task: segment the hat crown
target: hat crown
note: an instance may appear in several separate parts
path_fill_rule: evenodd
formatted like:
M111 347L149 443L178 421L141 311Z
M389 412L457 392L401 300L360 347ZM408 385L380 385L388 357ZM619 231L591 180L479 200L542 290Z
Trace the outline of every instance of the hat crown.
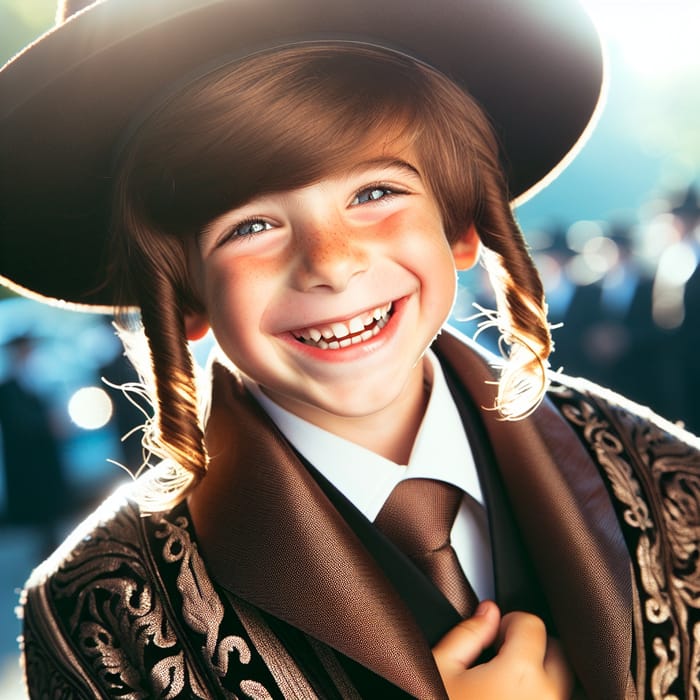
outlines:
M206 67L260 51L312 41L344 41L378 46L414 57L448 76L483 106L498 133L511 196L521 201L565 166L582 143L600 103L603 64L598 34L580 0L434 0L428 3L403 0L254 0L60 0L56 27L0 68L0 283L29 294L82 306L111 308L116 296L106 279L114 152L158 97Z

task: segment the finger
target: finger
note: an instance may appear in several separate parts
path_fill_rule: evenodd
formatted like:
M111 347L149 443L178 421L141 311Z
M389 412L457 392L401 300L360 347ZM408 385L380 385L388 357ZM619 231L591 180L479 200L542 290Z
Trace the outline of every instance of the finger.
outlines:
M482 601L473 617L462 621L443 637L433 649L433 654L440 673L460 671L466 669L475 663L484 650L494 643L498 632L500 620L500 612L496 604L490 601Z
M529 663L543 665L547 649L547 633L546 628L542 620L533 614L522 612L512 612L504 616L501 623L499 638L500 645L498 655L525 660Z
M555 639L550 637L548 641L547 649L544 661L544 668L547 675L560 693L560 697L570 697L573 691L575 680L573 670L568 661L559 642Z

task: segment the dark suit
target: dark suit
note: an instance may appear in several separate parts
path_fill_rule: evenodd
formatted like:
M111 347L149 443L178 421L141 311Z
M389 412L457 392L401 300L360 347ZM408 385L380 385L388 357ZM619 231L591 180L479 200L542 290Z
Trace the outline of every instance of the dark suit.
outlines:
M418 576L407 588L400 581L408 571L371 527L303 463L238 381L220 365L214 367L213 396L206 437L212 461L209 472L189 500L172 511L142 519L135 505L119 495L85 526L55 559L36 572L26 590L25 623L27 674L32 693L69 689L72 697L126 694L139 697L241 697L445 697L429 647L456 618L438 594ZM601 397L593 387L559 387L532 417L518 422L501 422L495 413L472 408L493 405L492 371L476 351L446 332L435 346L465 421L481 423L468 427L484 482L490 514L497 596L504 608L530 606L548 616L589 698L636 698L635 687L662 687L690 698L693 663L697 669L698 649L689 630L700 623L697 608L675 595L681 581L690 592L698 582L691 566L700 548L690 503L675 526L664 519L683 491L700 491L700 454L688 435L668 433L669 426ZM650 612L652 599L666 600L666 617L660 623ZM431 606L429 615L421 612L420 590ZM653 468L658 462L666 469L659 481ZM647 521L633 521L644 510ZM681 547L677 533L687 533ZM648 586L650 576L661 585Z

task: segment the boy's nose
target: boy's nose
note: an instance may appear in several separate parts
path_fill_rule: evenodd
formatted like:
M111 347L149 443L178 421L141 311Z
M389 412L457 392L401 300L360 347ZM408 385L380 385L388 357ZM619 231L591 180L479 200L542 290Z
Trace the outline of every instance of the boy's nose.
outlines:
M307 230L297 238L298 255L294 273L296 286L303 291L343 291L354 276L367 270L369 257L367 251L344 227L331 225Z

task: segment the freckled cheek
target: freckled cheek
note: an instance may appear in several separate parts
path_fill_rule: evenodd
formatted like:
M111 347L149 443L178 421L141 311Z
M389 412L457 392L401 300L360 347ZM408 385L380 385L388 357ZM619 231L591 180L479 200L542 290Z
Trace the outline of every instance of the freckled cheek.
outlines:
M406 230L404 235L395 241L405 260L427 272L438 272L442 273L454 267L454 260L448 243L440 225L435 225L434 222L429 222L425 225L421 222L417 222L411 228Z
M413 233L417 230L421 229L423 225L422 216L418 215L410 210L400 210L386 215L378 224L381 233L389 237L395 237Z
M214 331L234 338L243 336L248 332L259 328L261 318L268 303L274 293L274 282L263 266L245 265L218 270L210 276L207 292L208 307L215 327Z
M446 244L446 239L441 218L439 212L430 210L425 211L403 210L391 214L383 219L380 227L387 238L413 239L419 244L425 245L429 243Z
M420 282L424 302L437 313L448 313L453 304L457 288L457 280L453 257L450 248L442 234L440 230L432 236L426 235L407 239L402 251L404 266L410 269Z

